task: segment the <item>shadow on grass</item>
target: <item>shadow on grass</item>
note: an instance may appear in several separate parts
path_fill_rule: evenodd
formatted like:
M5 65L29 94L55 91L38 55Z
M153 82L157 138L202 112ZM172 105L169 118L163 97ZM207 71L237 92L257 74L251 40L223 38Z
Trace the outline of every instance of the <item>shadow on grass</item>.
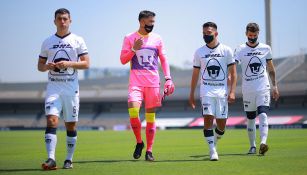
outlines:
M227 156L252 156L245 153L231 153L229 154L219 154L220 157ZM192 155L188 157L197 158L208 157L209 160L209 155Z
M73 163L77 164L94 163L113 163L130 162L145 162L145 161L141 159L139 160L96 160L80 161L76 161ZM209 158L205 158L200 160L192 159L188 159L172 160L156 160L152 163L163 163L180 162L191 162L202 161L209 160Z
M30 169L0 169L0 175L3 171L4 174L5 172L8 173L13 172L11 173L18 172L24 172L39 171L43 171L43 170L39 168L35 169L31 168L33 169L29 168Z

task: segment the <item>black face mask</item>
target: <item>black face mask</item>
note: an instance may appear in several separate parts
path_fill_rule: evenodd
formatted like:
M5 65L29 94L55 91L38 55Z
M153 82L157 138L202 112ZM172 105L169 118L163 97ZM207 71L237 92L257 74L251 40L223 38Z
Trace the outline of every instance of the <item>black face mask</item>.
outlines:
M248 41L253 44L256 43L258 38L257 37L255 38L248 38Z
M153 30L154 25L146 25L145 23L145 27L144 27L146 32L149 33Z
M214 38L214 35L203 35L203 37L204 41L208 44L212 42Z

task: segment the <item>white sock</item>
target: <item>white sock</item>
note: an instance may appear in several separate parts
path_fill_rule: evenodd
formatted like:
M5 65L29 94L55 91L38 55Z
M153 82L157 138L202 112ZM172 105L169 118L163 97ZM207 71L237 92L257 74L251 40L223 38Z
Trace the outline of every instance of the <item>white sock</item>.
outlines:
M50 158L54 160L55 160L55 152L57 141L57 136L54 134L45 134L45 138L46 148L48 156L48 158Z
M214 142L214 136L209 136L211 137L205 137L206 140L205 140L208 144L210 152L215 151L216 151L215 145Z
M260 134L261 144L266 144L267 139L268 135L268 121L266 113L263 113L259 114L259 126Z
M76 146L77 136L75 137L71 137L67 136L66 139L67 143L66 147L67 145L67 153L66 160L71 160L71 162L73 157L74 151Z
M256 141L255 143L256 135L256 130L255 119L248 119L247 122L247 129L250 145L252 147L256 147Z

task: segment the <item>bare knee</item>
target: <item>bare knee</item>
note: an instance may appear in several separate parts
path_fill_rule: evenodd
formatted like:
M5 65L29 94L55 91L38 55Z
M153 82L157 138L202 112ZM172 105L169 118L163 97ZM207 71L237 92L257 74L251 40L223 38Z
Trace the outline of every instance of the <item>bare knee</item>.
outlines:
M46 119L47 119L47 127L53 128L57 128L58 124L58 117L53 115L48 115Z
M155 113L156 109L157 108L147 108L146 111L146 113Z
M75 131L76 130L76 126L77 126L76 122L65 122L66 130L69 131Z
M224 119L216 119L216 122L218 130L223 131L224 131L226 126L226 121L228 120Z
M205 115L203 116L204 118L204 129L212 129L213 125L214 116L210 115Z

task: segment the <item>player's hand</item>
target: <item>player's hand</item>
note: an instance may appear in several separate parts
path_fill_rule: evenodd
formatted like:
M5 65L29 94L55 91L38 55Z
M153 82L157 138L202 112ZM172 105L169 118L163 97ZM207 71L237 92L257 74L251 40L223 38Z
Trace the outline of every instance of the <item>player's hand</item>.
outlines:
M71 62L69 61L61 61L56 63L56 67L59 69L63 69L67 68L71 66Z
M195 103L194 94L190 94L189 103L192 109L195 109Z
M274 88L273 86L273 92L272 96L273 94L273 98L276 102L278 100L280 95L278 89L276 85Z
M143 37L138 38L140 39L136 39L135 37L134 42L133 49L136 50L142 49L141 48L143 44Z
M55 63L49 62L50 63L46 64L46 69L49 70L54 70L56 67Z
M235 101L235 93L231 92L232 93L229 93L228 99L228 103L234 103Z
M164 94L166 94L168 96L172 94L174 92L175 88L175 87L171 79L170 79L166 80L166 81L164 85Z

